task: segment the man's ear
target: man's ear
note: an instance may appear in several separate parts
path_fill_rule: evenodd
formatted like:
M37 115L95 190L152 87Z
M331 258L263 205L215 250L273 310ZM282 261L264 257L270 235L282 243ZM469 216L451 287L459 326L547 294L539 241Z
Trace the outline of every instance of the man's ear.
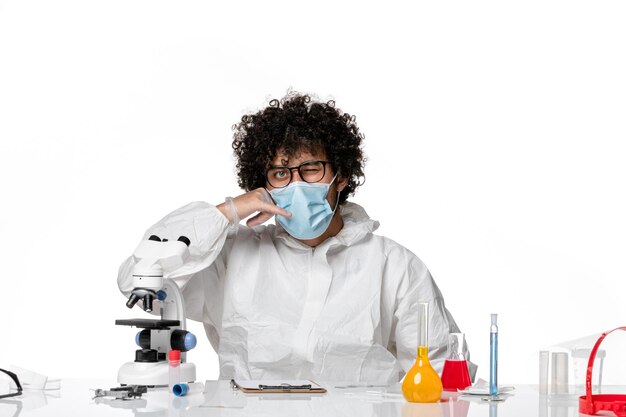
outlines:
M337 189L338 192L340 192L344 190L348 183L349 178L345 178L341 177L338 176Z

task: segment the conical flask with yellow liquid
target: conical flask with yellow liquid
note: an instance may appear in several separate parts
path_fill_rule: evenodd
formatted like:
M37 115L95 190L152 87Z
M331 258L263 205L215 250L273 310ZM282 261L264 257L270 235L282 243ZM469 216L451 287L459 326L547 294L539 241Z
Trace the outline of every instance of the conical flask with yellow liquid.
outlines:
M402 384L402 391L405 398L408 402L425 403L429 403L436 402L440 400L443 388L441 380L439 376L430 363L428 357L428 343L429 303L418 303L418 342L417 357L413 366L407 373Z

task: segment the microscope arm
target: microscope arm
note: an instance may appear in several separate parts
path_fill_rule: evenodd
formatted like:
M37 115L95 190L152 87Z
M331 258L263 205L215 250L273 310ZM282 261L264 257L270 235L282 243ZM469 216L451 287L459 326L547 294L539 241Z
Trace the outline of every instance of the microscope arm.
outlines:
M162 302L163 309L161 318L164 320L180 320L180 329L185 330L186 328L185 310L183 297L180 289L174 280L168 278L164 280L163 289L168 296Z

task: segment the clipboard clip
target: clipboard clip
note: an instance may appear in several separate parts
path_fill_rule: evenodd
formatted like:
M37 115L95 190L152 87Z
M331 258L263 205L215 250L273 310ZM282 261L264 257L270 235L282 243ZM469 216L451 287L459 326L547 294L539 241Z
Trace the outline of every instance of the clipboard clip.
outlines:
M269 385L259 384L259 386L258 386L260 390L302 390L306 389L310 390L312 386L311 384L301 385L293 385L286 383L282 383L284 384L276 385Z

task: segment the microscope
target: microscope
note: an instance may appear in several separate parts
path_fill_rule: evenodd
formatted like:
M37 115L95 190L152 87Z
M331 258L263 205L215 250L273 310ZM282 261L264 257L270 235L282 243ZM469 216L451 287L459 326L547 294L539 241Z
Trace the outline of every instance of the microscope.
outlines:
M195 382L196 374L195 365L186 361L186 352L194 348L196 344L196 337L186 330L185 311L181 292L174 279L164 278L164 271L170 271L182 266L189 255L190 240L184 236L180 236L177 241L169 241L152 234L148 240L141 241L133 255L136 261L133 271L133 289L126 304L128 308L132 308L139 302L145 312L152 312L155 308L160 312L161 320L143 319L116 320L115 324L141 328L135 338L136 344L141 348L135 351L135 360L122 365L118 373L118 382L122 385L167 386L169 382L169 366L167 358L168 350L180 350L180 382Z

